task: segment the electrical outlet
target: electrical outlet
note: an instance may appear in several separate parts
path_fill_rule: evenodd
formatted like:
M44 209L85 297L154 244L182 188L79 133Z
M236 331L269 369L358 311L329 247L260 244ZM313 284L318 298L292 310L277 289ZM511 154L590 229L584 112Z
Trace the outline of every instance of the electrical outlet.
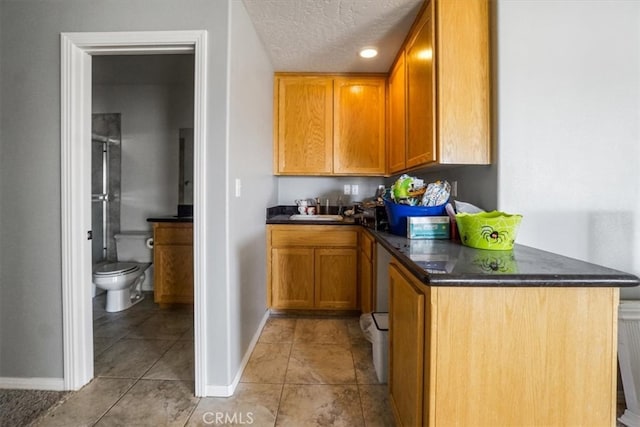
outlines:
M351 193L351 185L347 184L344 185L344 190L343 194L346 195L350 195Z
M352 185L351 186L351 194L354 195L358 195L359 193L359 186L356 184Z

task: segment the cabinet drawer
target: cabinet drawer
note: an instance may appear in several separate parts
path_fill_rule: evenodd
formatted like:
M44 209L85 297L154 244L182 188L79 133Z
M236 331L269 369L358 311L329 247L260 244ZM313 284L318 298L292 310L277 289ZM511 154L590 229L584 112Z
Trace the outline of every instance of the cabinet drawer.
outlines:
M335 226L338 228L342 228L342 230L331 229L326 226L292 226L291 228L273 229L271 235L271 247L351 247L356 248L358 240L358 229L344 229L346 226Z
M181 245L193 245L193 226L191 223L179 224L178 223L172 224L162 224L156 223L154 226L154 245L162 244Z

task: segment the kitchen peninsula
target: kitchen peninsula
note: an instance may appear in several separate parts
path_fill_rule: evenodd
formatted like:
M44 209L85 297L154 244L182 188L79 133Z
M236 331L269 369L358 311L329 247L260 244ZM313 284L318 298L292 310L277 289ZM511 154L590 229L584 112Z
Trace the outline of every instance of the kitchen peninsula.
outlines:
M448 240L410 240L403 237L361 228L359 232L371 235L394 256L389 266L390 358L390 393L393 410L399 425L502 425L614 425L616 412L617 313L620 287L638 286L640 280L633 275L517 244L512 251L488 251L469 248ZM266 219L269 228L294 226L281 215ZM340 222L332 222L329 227L340 228ZM295 221L297 229L308 226Z

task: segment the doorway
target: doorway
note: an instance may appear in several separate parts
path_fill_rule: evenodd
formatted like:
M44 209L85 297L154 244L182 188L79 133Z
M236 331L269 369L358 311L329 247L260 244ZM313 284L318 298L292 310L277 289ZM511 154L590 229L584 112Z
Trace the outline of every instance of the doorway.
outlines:
M91 272L91 177L91 119L92 55L171 54L191 52L194 56L194 196L194 332L195 396L206 396L206 367L204 362L207 358L205 294L206 273L205 262L205 248L202 235L207 208L205 185L205 139L206 31L162 31L156 32L67 33L61 34L61 108L62 268L64 385L66 390L77 390L93 379L93 344Z

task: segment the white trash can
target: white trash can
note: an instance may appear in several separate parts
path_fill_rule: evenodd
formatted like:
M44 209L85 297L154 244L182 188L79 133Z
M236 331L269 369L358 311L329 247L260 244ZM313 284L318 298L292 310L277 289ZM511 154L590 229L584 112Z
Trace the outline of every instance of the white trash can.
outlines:
M372 329L373 335L372 347L373 357L373 361L377 376L380 383L387 383L388 376L389 352L389 347L388 336L389 330L388 317L388 313L374 313L372 315L375 327Z
M622 300L619 305L618 342L618 357L625 399L627 408L624 413L618 420L629 427L640 427L640 301Z
M377 377L380 383L386 383L388 376L388 355L389 351L388 336L388 313L384 312L376 312L372 313L363 314L360 319L360 324L365 336L372 344L373 362Z

